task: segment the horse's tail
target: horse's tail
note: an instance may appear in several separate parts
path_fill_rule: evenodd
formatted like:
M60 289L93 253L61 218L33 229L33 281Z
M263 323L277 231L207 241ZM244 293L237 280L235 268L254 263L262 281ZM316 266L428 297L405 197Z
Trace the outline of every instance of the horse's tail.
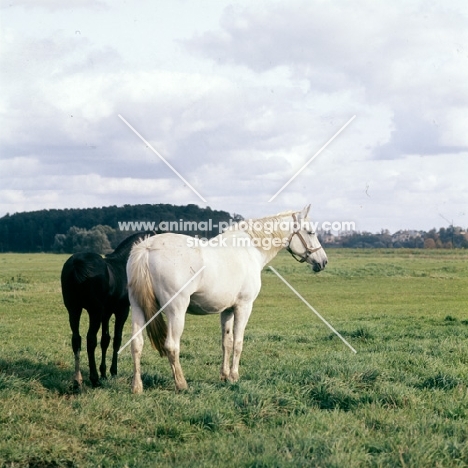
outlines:
M162 315L159 310L160 306L154 291L149 268L149 249L146 242L142 241L134 246L129 257L127 267L128 283L129 291L135 301L143 312L146 322L153 318L157 313L157 315L146 327L147 333L153 347L158 350L161 356L166 356L167 354L164 346L167 334L167 327Z

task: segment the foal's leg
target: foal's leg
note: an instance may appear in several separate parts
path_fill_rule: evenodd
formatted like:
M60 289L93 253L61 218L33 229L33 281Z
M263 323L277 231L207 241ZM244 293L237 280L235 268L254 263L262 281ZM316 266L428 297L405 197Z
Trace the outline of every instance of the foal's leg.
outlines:
M82 375L80 369L80 361L81 341L81 337L79 333L79 327L82 310L81 308L76 308L78 309L69 310L69 320L70 326L72 333L72 347L74 355L75 363L75 370L73 378L73 386L75 390L80 390L82 383Z
M234 334L233 359L230 374L230 381L236 382L239 378L239 364L243 346L244 332L252 310L252 303L237 305L234 311Z
M103 319L102 323L101 346L101 363L99 369L102 380L107 378L106 371L106 353L110 342L110 338L109 327L110 316L108 316L106 311L106 315Z
M102 309L91 309L88 311L89 315L89 327L87 335L87 350L90 372L90 380L93 387L97 387L100 386L100 383L96 365L95 356L95 350L97 346L97 336L99 329L101 325L102 317Z
M141 369L140 364L144 341L142 329L145 324L145 317L138 305L132 303L131 310L132 308L132 338L131 347L134 369L134 373L132 383L132 393L138 394L143 392L143 386L141 376Z
M113 341L113 353L112 362L110 370L111 375L113 376L117 375L117 367L118 351L121 345L122 339L123 328L129 314L129 307L130 306L126 305L121 307L116 311L115 316L114 336Z
M233 349L233 335L234 313L233 309L227 309L221 313L221 324L222 342L223 360L220 374L221 380L225 381L230 379L230 360Z

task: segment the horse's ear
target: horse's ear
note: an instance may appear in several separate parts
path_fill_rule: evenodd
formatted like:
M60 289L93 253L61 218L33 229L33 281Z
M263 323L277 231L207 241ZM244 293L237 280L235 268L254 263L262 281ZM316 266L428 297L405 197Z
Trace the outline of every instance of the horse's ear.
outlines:
M300 215L302 219L304 219L308 216L311 205L310 204L306 206L305 206L301 212Z

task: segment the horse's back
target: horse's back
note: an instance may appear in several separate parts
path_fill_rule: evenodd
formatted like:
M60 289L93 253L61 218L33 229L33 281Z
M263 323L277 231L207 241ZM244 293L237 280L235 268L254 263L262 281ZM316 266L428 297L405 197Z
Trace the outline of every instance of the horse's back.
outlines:
M210 246L204 247L195 238L180 234L167 233L148 238L133 247L127 267L127 272L129 276L142 274L142 269L146 268L146 262L149 262L148 266L151 272L158 277L162 276L185 282L199 270L204 267L203 277L210 272L214 277L224 276L230 271L240 276L249 269L250 265L248 254L229 246L222 246L216 247Z

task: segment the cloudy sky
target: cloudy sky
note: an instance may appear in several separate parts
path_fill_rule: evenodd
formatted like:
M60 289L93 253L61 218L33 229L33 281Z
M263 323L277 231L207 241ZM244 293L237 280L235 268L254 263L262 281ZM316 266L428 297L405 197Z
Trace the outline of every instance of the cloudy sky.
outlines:
M465 0L380 2L372 0L246 1L213 0L125 1L2 0L0 48L1 47L0 215L47 208L86 207L146 203L196 204L256 218L312 203L312 218L321 221L354 221L358 230L428 229L453 224L468 227L468 7ZM271 197L354 116L354 120L271 202ZM120 115L185 179L185 183L125 124Z

